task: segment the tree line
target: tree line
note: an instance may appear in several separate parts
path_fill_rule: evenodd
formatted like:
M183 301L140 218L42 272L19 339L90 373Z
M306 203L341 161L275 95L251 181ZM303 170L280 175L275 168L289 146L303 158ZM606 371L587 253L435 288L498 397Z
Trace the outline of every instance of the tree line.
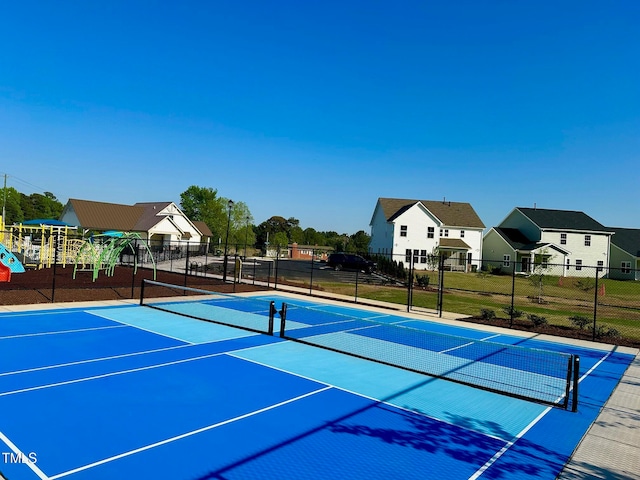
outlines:
M255 225L251 212L244 202L232 202L227 198L218 195L217 190L209 187L191 186L181 194L181 208L190 220L205 222L213 234L213 244L222 248L226 243L240 250L246 245L263 250L269 245L276 248L285 248L290 244L330 247L338 251L367 252L370 236L362 230L350 235L333 231L318 231L313 228L301 228L299 220L292 217L273 216L259 224Z
M217 248L222 248L226 243L236 249L240 249L247 245L264 251L267 244L275 248L285 248L290 244L330 247L337 251L343 251L365 253L368 249L370 237L363 229L353 234L339 233L335 231L318 231L312 227L302 228L299 220L292 217L273 216L257 225L247 205L241 201L234 201L218 195L217 190L209 187L201 187L193 185L180 194L180 207L190 220L204 222L212 232L212 245ZM11 187L3 189L3 203L5 211L5 226L34 219L59 219L64 207L51 192L37 193L26 195Z
M5 225L9 225L35 219L58 219L61 215L64 207L51 192L44 192L44 194L35 193L28 195L19 192L13 187L2 188L2 198L5 216L4 221Z

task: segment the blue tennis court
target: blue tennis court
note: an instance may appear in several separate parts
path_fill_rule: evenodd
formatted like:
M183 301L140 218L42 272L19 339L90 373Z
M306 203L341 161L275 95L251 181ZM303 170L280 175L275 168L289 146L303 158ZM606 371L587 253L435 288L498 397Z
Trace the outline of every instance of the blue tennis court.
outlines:
M634 356L617 351L549 342L464 326L431 322L401 315L283 296L244 297L238 296L176 302L165 301L157 308L129 305L0 313L0 346L3 360L0 369L0 470L7 479L247 479L410 478L493 479L555 479L623 375ZM280 337L256 332L269 325L270 303L287 304L287 323L293 336L304 331L325 343L340 331L365 342L375 354L400 363L424 348L415 336L392 338L383 331L351 323L370 320L377 324L435 333L439 347L427 355L435 365L442 354L458 362L453 370L475 375L480 358L466 351L469 344L493 345L488 363L499 372L498 382L513 371L498 354L525 348L580 357L578 412L506 395ZM162 308L229 318L243 328L236 328L169 313ZM539 365L520 375L523 388L541 376L554 383ZM439 334L451 335L468 341L458 346Z

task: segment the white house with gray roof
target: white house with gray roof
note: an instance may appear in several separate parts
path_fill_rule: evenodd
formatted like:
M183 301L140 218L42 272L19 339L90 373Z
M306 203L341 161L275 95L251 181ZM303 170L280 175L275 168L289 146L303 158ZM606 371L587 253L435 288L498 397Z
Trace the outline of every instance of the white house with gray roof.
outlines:
M517 207L498 226L490 229L483 238L483 261L485 266L489 265L500 268L504 271L529 273L538 265L548 266L552 274L562 276L594 276L594 266L601 275L606 275L605 268L609 266L611 239L614 232L582 212L572 211Z
M371 236L369 253L383 255L406 265L412 263L417 270L433 269L433 253L443 253L446 258L446 266L454 270L469 271L474 267L480 268L482 253L482 234L485 226L469 203L409 199L379 198L370 222Z

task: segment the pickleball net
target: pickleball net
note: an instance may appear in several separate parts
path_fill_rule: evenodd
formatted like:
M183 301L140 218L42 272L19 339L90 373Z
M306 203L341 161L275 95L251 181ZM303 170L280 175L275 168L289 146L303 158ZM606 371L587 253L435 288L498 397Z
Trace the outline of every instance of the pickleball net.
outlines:
M277 312L273 301L260 298L239 296L144 279L141 286L140 305L194 319L237 328L253 332L273 335L274 316Z
M547 350L528 348L433 332L419 328L352 317L311 308L283 304L281 312L280 336L286 339L427 375L448 380L489 391L566 409L577 410L579 366L579 357L572 354Z

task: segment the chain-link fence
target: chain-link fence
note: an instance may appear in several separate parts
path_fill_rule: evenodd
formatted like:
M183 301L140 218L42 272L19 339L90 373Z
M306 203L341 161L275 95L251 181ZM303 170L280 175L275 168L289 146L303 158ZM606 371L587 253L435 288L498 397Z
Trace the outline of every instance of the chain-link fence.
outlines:
M567 265L531 262L518 270L505 260L475 259L463 254L435 255L422 250L408 250L402 255L360 255L366 260L377 264L373 269L335 265L330 260L330 250L322 247L282 247L238 245L201 245L186 241L149 244L134 237L124 238L97 236L88 239L73 235L56 235L54 231L37 236L12 237L5 232L3 243L28 268L26 273L13 275L9 282L0 282L0 303L40 303L66 300L60 290L75 289L74 299L96 300L108 294L116 298L137 298L141 278L157 278L162 281L189 286L216 284L231 291L253 288L289 289L300 293L334 295L357 302L383 302L401 305L409 311L442 315L450 312L477 322L619 344L640 346L640 281L616 280L620 273L605 266ZM625 272L633 277L636 271Z

